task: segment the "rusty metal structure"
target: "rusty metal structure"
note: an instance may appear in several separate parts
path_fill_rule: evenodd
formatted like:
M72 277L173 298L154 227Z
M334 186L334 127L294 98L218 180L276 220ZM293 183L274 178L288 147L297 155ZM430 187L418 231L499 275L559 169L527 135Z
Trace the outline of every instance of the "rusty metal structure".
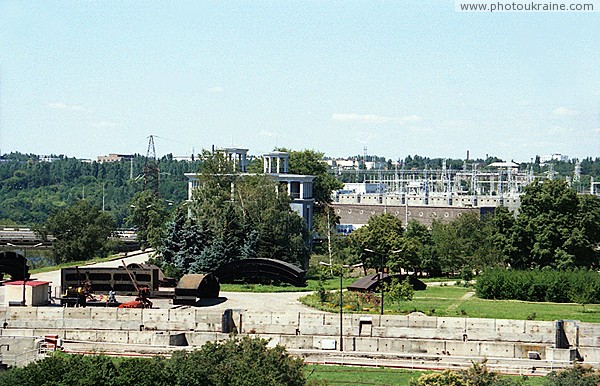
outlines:
M256 258L244 259L224 264L212 273L218 278L220 283L229 283L241 280L258 282L271 281L276 281L288 283L295 286L306 286L306 281L305 277L306 271L290 263L274 259Z

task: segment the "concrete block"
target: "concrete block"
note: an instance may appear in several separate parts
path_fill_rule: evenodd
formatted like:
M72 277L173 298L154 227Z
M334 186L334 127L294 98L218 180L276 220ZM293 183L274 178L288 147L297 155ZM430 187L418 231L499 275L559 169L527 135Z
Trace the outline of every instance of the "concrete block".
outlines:
M379 349L379 338L371 337L356 337L353 341L353 347L354 351L365 352L377 352Z
M446 341L428 340L403 340L406 345L406 352L414 354L420 354L418 353L429 354L443 354L446 347Z
M303 336L281 335L280 338L281 345L282 345L289 349L314 349L313 340L313 336Z
M101 321L116 321L117 317L118 309L116 308L105 308L95 307L90 309L90 315L91 319Z
M38 307L9 307L6 314L6 318L10 326L11 321L28 319L31 320L37 318L37 311Z
M88 319L88 321L91 317L91 308L87 307L86 308L80 307L65 307L67 308L63 308L63 318L66 319Z
M197 322L196 327L194 331L199 332L218 332L217 325L213 323ZM219 330L220 328L220 323L219 325Z
M521 320L513 320L495 319L495 331L501 335L508 336L516 336L522 334L526 331L525 322L527 321Z
M138 321L140 325L143 321L142 317L143 311L142 309L124 308L118 308L117 311L117 320L120 321Z
M181 331L184 330L194 330L196 327L196 314L195 309L191 308L184 308L180 309L169 309L169 329Z
M37 319L44 320L59 320L63 318L63 314L64 310L62 307L39 307L37 310Z
M221 323L221 317L223 313L222 312L208 311L207 311L203 309L195 309L196 313L195 317L196 323Z
M539 353L540 357L542 360L546 359L546 349L547 345L541 344L515 344L515 358L524 358L529 359L529 352L535 352Z
M5 337L17 336L26 337L33 337L37 336L34 331L35 330L14 328L14 329L10 328L8 329L3 329L2 332L2 336Z
M452 330L456 330L462 334L466 331L467 325L467 318L461 318L441 317L437 317L437 329Z
M339 350L340 344L340 337L338 336L336 337L320 336L318 337L314 337L313 342L313 348L318 350L331 351ZM343 339L346 344L346 339L342 338Z
M596 363L600 362L600 347L580 347L579 352L581 356L583 359L583 363Z
M408 328L437 328L437 317L432 317L424 316L413 313L408 315Z
M70 329L65 331L65 340L76 341L97 341L97 330L80 330Z
M553 322L535 321L530 321L526 320L525 323L525 333L536 335L540 335L538 334L554 337L554 332L555 330Z
M464 342L460 341L445 341L445 349L446 350L442 349L441 353L452 356L479 356L479 346L480 342L472 342L468 341Z
M61 327L65 329L102 329L107 330L116 328L114 323L107 326L102 324L107 322L105 321L99 321L88 319L63 319Z
M323 326L325 323L325 314L320 314L300 313L300 330L303 334L303 330L307 327L313 327Z
M294 330L298 327L299 321L299 317L298 313L274 312L271 315L271 325L290 327Z
M572 348L562 349L551 347L546 347L546 356L547 360L551 361L567 363L573 363L577 358L577 350Z
M152 337L155 333L152 331L129 331L128 334L128 339L127 343L131 344L140 345L151 345L152 343Z
M324 325L320 326L306 326L301 329L301 335L312 335L323 336L321 335L330 336L335 336L339 335L339 326L329 325Z
M193 332L186 332L186 338L190 346L198 347L203 345L207 342L213 342L217 341L218 334L214 333L207 333L201 332L203 333Z
M515 343L507 342L478 342L479 354L481 356L496 357L515 358L517 351Z
M242 324L255 326L262 325L270 325L272 320L272 314L269 312L260 312L244 311L242 318Z
M128 343L128 331L97 331L97 336L96 340L99 342L118 343Z
M409 315L373 315L373 325L390 327L409 327Z
M494 319L488 319L466 318L466 326L467 334L471 335L472 331L473 332L487 331L489 335L493 331L495 331L496 324Z

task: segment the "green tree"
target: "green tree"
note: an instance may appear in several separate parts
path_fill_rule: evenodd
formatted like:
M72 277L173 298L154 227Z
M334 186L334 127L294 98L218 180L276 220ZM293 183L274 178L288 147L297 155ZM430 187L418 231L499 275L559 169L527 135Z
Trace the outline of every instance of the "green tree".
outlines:
M165 229L165 224L168 217L168 212L166 208L164 200L156 196L150 191L147 190L136 193L130 205L130 214L127 220L129 224L136 227L137 235L139 241L142 246L148 245L153 248L159 248L164 237Z
M580 197L562 180L536 181L525 188L525 193L521 198L521 205L515 223L503 238L509 242L504 252L509 263L514 267L519 268L544 267L548 266L561 269L573 267L591 267L597 264L597 254L594 247L600 240L600 227L598 223L600 216L600 198L588 195Z
M53 253L54 259L57 263L90 259L96 256L105 256L114 245L110 238L115 228L115 222L111 216L86 200L80 200L65 209L57 211L49 217L44 227L46 232L53 235L56 239L53 243Z
M384 264L395 270L402 268L408 268L406 261L402 260L402 253L393 253L401 250L403 243L403 230L401 220L390 214L381 214L383 215L374 216L369 219L368 224L351 233L349 237L352 241L357 253L361 255L365 269L372 268L380 269L382 258L385 262Z
M331 195L333 191L343 188L343 183L337 180L333 175L328 173L328 166L324 160L324 153L318 152L313 150L291 151L284 149L279 150L286 151L290 154L289 165L289 172L295 174L312 175L316 177L313 181L313 196L317 204L320 205L331 203L332 200Z

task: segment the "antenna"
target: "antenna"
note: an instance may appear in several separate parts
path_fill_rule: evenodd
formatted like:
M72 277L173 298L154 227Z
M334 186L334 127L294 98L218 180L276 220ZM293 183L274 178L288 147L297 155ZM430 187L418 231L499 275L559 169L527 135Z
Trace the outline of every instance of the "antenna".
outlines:
M158 184L159 172L158 164L156 158L156 152L154 142L154 135L150 135L149 138L148 146L144 168L144 190L152 191L153 195L157 198L159 195L159 188Z

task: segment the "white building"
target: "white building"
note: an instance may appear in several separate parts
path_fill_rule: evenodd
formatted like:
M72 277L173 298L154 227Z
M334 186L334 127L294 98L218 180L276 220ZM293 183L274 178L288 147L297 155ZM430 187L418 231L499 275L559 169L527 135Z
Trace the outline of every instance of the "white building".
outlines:
M273 152L263 155L263 172L277 181L279 186L286 185L287 193L292 199L290 205L293 210L303 217L309 230L313 227L314 202L313 191L313 184L314 176L304 175L289 174L289 154L285 152ZM241 175L251 175L246 172L247 153L248 149L232 148L219 150L225 152L227 159L232 162ZM185 176L188 177L188 200L192 199L193 190L200 187L197 173L186 173Z

